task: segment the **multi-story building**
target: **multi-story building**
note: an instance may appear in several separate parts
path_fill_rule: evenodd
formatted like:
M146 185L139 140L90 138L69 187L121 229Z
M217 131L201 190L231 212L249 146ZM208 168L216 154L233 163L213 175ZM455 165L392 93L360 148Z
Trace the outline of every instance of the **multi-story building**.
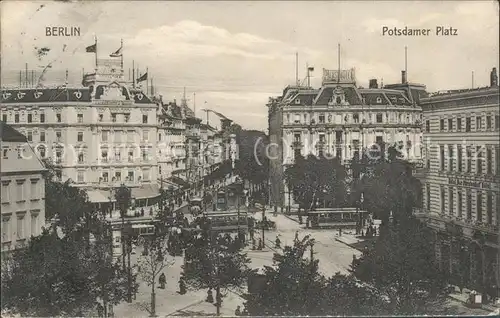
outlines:
M123 184L130 187L137 206L151 205L158 196L156 148L157 144L157 105L139 89L124 79L121 59L98 59L95 73L85 75L82 82L83 87L70 87L66 85L55 88L24 88L1 90L1 118L26 136L28 141L42 159L50 158L58 170L58 178L62 181L71 180L72 184L86 189L92 202L110 205L114 198L113 189Z
M500 256L499 250L500 212L500 170L499 133L500 122L499 111L499 90L496 69L492 70L490 87L441 92L420 100L423 111L425 151L424 155L425 173L422 177L423 189L423 208L416 210L417 215L426 220L428 225L435 230L437 242L436 253L443 269L471 284L474 289L480 286L499 286Z
M425 85L407 83L405 71L402 75L402 83L379 88L377 80L372 79L368 89L357 86L354 69L349 70L333 71L324 69L322 85L318 90L310 87L287 86L284 90L282 96L270 99L268 104L269 110L270 139L278 159L271 161L271 199L274 204L288 204L287 190L283 182L283 169L294 162L294 158L300 154L304 156L309 154L336 157L348 165L353 156L362 155L360 150L386 144L396 144L403 157L410 161L421 161L421 109L418 104L420 98L426 96Z
M45 224L45 182L43 174L45 169L42 163L27 142L27 137L0 121L0 129L1 149L2 153L0 174L1 178L1 216L2 220L1 227L2 234L1 241L1 253L24 246L31 237L41 234L42 228Z
M166 104L161 103L160 112L158 115L158 165L159 177L165 180L170 178L174 175L182 175L185 171L185 161L186 157L185 142L185 125L180 107L175 102L171 102Z

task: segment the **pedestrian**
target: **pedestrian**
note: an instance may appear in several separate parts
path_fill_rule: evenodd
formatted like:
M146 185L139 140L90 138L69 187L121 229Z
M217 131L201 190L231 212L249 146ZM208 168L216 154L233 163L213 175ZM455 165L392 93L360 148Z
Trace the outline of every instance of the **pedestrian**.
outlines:
M144 208L141 208L141 216L145 215L144 214Z
M207 295L206 302L213 303L214 299L213 298L213 293L211 288L210 287L207 293Z
M262 238L259 238L258 249L258 250L262 250L263 248L263 243Z
M376 235L377 231L376 227L373 227L373 233L374 231L373 235L376 236L377 234Z
M278 236L277 234L275 242L275 247L279 249L280 247L281 249L281 242L279 238L279 234Z
M235 316L240 316L241 314L240 306L237 306L236 310L235 311Z
M150 211L150 216L153 216L153 209L151 206Z
M179 280L179 294L183 295L186 294L186 288L184 280L185 279L181 276Z
M164 273L162 273L159 277L159 281L160 287L161 289L165 289L166 279L166 277Z
M296 230L295 235L294 241L298 242L299 239L298 234L298 230L297 232Z

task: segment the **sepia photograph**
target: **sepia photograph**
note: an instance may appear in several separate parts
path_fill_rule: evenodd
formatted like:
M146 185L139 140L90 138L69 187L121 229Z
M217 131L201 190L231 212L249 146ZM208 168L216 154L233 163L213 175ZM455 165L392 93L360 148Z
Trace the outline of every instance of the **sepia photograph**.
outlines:
M0 105L1 317L126 317L223 316L500 316L500 172L499 1L490 0L464 1L260 1L8 0L0 2Z

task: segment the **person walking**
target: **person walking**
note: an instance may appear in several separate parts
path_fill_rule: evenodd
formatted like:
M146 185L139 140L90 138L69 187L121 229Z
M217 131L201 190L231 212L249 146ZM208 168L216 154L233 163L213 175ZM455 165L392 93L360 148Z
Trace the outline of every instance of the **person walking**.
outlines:
M241 315L241 311L240 306L237 306L236 310L235 311L235 316L240 316Z
M159 277L159 281L160 287L161 289L165 289L166 279L166 277L164 273L162 273Z

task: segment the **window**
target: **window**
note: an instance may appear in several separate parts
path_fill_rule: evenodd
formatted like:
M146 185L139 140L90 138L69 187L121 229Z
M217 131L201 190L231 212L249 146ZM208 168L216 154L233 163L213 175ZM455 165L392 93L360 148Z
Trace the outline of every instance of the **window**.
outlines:
M472 218L472 197L470 191L468 191L466 197L467 195L466 202L466 208L467 206L466 213L467 213L466 218L467 220L471 220Z
M359 114L353 114L353 119L354 123L359 123Z
M61 118L62 118L60 113L56 114L56 121L60 123L62 121Z
M431 193L431 189L430 184L426 184L426 207L427 211L430 211Z
M445 209L445 190L443 186L441 186L440 191L440 213L444 213Z
M458 205L457 209L458 217L461 218L462 216L462 204L463 206L462 198L462 194L461 189L458 189L457 196L457 203Z
M496 147L495 150L495 158L494 156L495 164L495 174L499 174L500 172L500 148L498 147Z
M128 174L128 180L130 181L134 181L134 171L129 171Z
M122 135L122 131L120 130L115 130L114 133L114 139L116 143L120 143L122 138L121 139Z
M430 132L430 121L428 120L426 120L425 125L425 130L426 132Z
M148 170L144 170L143 173L143 181L149 181L150 177L150 171Z
M476 149L476 173L478 174L482 174L483 172L483 167L482 150L480 146L479 145Z
M143 141L147 142L149 138L149 132L148 130L144 130L143 133Z
M452 131L453 129L453 119L449 118L451 119L448 119L448 131Z
M162 136L160 132L158 135L158 141L161 141Z
M30 185L30 194L31 200L35 200L39 199L38 186L38 179L32 179Z
M30 131L28 131L27 134L27 140L30 142L34 141L33 140L33 133Z
M294 141L297 142L301 142L301 134L299 133L295 133L294 136Z
M10 232L11 227L10 216L2 216L2 227L1 225L2 231L2 242L10 242L11 240L11 230Z
M483 129L482 128L482 118L481 116L477 116L476 119L476 131L479 130Z
M40 131L40 142L45 142L45 133L44 131Z
M471 130L471 119L472 118L468 117L466 119L466 125L465 130L466 132L470 132Z
M287 114L286 117L286 122L289 123L290 123L290 114Z
M492 150L489 148L487 148L486 151L486 165L487 169L486 173L488 174L492 174Z
M144 149L141 149L142 156L142 160L146 162L148 161L148 154L147 149L143 148Z
M2 151L3 153L3 159L8 159L8 154L9 148L5 148L5 146Z
M108 151L106 150L102 150L101 155L101 157L103 162L107 162L108 158Z
M466 149L466 171L467 173L471 173L472 171L471 167L472 163L472 150L471 146L467 146Z
M99 114L98 117L98 121L101 122L103 121L103 114Z
M28 114L27 118L27 122L30 123L32 123L32 114Z
M39 234L39 230L38 221L39 210L34 210L30 212L31 219L30 230L30 234L34 236L36 236Z
M20 202L21 201L25 201L24 184L24 180L17 180L16 183L16 191L17 197L16 201Z
M461 145L457 145L457 170L460 172L462 172L462 147Z
M483 217L482 202L482 193L477 193L476 205L477 209L477 220L478 222L482 222Z
M440 131L444 131L445 120L444 119L440 119Z
M442 145L439 146L440 150L440 169L441 171L445 170L445 159L444 146Z
M19 123L19 114L15 114L15 123Z
M36 149L38 149L38 152L40 157L45 159L45 153L46 155L45 147L41 145L42 146L40 146Z
M61 159L62 155L61 150L56 150L56 164L60 164L61 163Z
M147 124L148 122L148 115L144 115L143 114L142 119L143 124Z
M103 182L108 182L108 176L109 178L108 173L109 172L103 172L102 174L102 178Z
M448 192L448 205L449 215L452 216L453 216L454 212L454 192L453 188L450 188Z
M499 130L500 126L500 117L499 115L495 115L495 130Z
M17 236L16 234L17 240L21 240L25 238L24 224L25 222L25 212L18 212L17 215Z
M382 113L381 115L380 113L376 115L376 122L378 123L382 123Z
M79 142L83 142L83 132L78 132L77 137L77 141Z
M325 123L325 115L324 114L320 114L319 117L319 123Z
M45 114L44 113L40 113L40 122L43 123L45 122Z
M84 154L83 152L79 152L78 155L78 163L80 164L84 163Z
M2 120L3 122L7 122L7 114L2 114Z
M121 162L121 153L120 149L115 149L114 154L115 160L119 162L120 160Z
M117 118L117 115L115 114L111 114L111 118L112 122L116 122Z
M77 114L77 123L83 123L83 114Z
M5 203L10 201L10 192L9 183L2 182L1 187L1 199L2 203Z
M117 181L121 181L121 172L119 171L115 171L115 180Z
M62 134L60 131L57 131L56 134L56 140L57 142L61 142L61 138Z
M489 115L487 116L486 117L486 129L491 129L492 127L492 119L490 115Z
M107 142L108 140L108 131L102 131L101 139L103 142Z
M84 182L84 171L78 171L77 174L77 182L82 183Z
M453 155L454 157L453 150L453 145L449 145L448 148L448 171L452 171L453 169Z
M133 150L129 150L128 155L128 160L129 162L133 162L134 158L134 154Z
M493 224L493 211L492 196L489 192L487 195L487 211L486 209L487 217L487 224Z
M461 131L462 127L462 125L461 118L457 118L457 131Z
M125 114L124 116L124 120L126 123L129 122L130 118L130 114Z
M135 132L133 130L129 130L127 133L127 141L129 142L133 142L134 140L134 136Z

